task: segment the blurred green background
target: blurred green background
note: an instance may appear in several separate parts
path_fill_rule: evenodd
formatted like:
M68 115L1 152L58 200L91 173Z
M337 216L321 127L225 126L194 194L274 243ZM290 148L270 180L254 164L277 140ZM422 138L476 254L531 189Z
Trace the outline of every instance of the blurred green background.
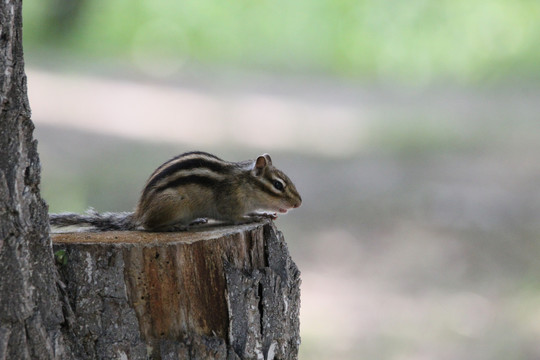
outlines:
M98 0L58 0L42 1L30 0L25 2L25 39L28 49L61 52L92 58L144 62L158 59L162 61L196 63L295 73L332 75L373 81L428 82L434 81L473 82L513 79L539 81L538 66L540 60L540 2L532 0L458 0L434 1L418 0L396 1L355 0L241 1L225 2L214 0L187 1L165 0L156 1Z
M240 161L269 151L276 165L292 178L304 199L302 207L276 220L302 273L301 359L400 359L540 359L540 221L540 2L532 0L421 1L220 1L30 0L24 1L24 40L29 94L42 164L42 192L52 211L83 211L91 206L100 211L130 211L147 177L158 165L180 152L197 149L212 152L228 160Z

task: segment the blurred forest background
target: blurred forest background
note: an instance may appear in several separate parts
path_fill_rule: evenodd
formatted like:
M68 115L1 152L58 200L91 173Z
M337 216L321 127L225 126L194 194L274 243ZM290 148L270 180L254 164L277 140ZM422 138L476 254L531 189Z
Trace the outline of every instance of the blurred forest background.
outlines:
M24 40L30 100L43 169L42 192L52 212L83 211L91 206L101 211L127 211L133 208L146 178L159 164L179 153L200 148L232 161L244 160L269 151L276 165L292 177L304 200L302 207L276 220L302 273L301 359L394 359L398 360L457 359L540 359L540 350L540 138L540 2L532 0L377 1L373 0L222 1L208 0L24 0Z

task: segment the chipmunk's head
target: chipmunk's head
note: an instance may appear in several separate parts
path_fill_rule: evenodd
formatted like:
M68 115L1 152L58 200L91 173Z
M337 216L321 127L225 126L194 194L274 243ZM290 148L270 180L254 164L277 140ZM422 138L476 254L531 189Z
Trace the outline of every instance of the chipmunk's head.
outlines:
M257 205L261 207L261 210L273 211L282 213L286 213L290 209L299 207L302 203L302 199L293 183L286 174L273 166L271 158L268 154L263 154L256 159L251 170L251 175L255 181L257 188L261 190L257 192Z

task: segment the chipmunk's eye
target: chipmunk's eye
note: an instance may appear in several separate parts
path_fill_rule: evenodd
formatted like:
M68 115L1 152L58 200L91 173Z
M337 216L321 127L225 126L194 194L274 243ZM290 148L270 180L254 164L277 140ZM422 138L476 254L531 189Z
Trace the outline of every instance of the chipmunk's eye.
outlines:
M282 191L284 188L284 186L282 182L278 180L274 180L273 183L273 185L277 190Z

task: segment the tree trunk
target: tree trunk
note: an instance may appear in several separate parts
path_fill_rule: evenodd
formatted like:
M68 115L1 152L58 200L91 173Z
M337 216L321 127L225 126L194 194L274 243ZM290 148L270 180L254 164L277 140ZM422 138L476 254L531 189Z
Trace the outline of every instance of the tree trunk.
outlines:
M22 46L22 35L21 0L6 0L0 2L0 359L57 359L67 357L60 326L63 321L62 309L56 286L57 273L53 265L53 259L48 227L47 207L39 194L40 165L35 142L32 138L33 127L27 95Z
M112 232L100 233L70 233L53 235L54 248L58 255L59 267L67 298L73 310L68 319L80 359L296 359L299 345L299 272L290 257L281 233L270 222L232 227L202 227L195 232L183 233Z

